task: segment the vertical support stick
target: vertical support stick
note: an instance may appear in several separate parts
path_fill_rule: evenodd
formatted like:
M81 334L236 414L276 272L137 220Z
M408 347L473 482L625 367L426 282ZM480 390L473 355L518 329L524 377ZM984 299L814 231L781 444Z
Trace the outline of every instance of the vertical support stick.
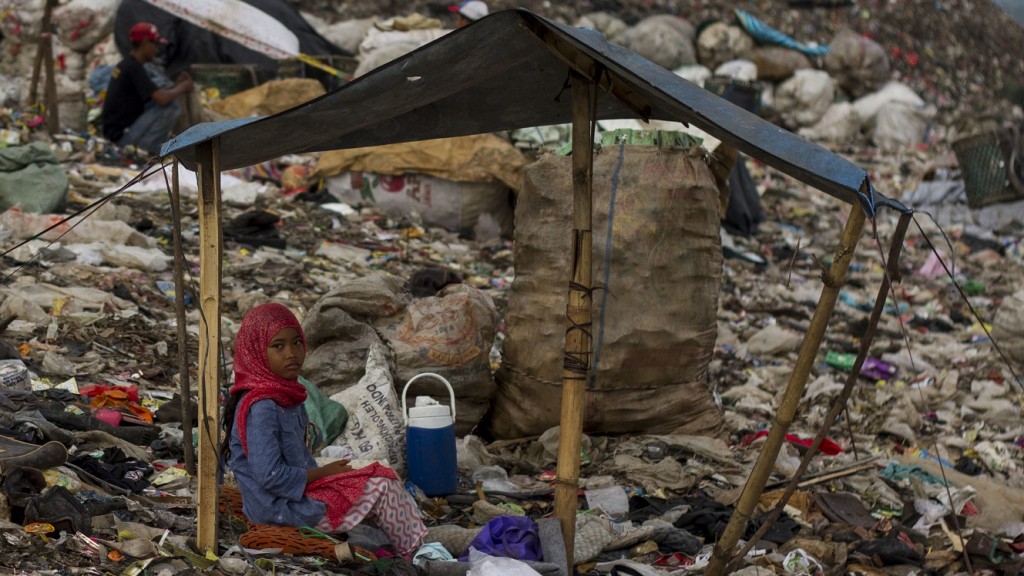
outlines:
M566 548L569 575L573 572L575 521L578 504L578 486L580 462L580 442L583 428L586 388L592 362L591 309L592 257L592 180L593 148L590 113L592 95L588 81L580 75L572 74L572 93L573 134L572 141L573 213L571 276L566 313L567 318L557 475L555 490L555 512L560 521Z
M52 135L59 131L59 115L57 101L56 84L52 45L52 13L56 5L56 0L47 0L40 28L38 43L33 65L33 71L30 84L29 103L34 105L38 103L38 85L41 74L45 71L44 101L46 109L45 114L48 132Z
M48 31L45 40L42 45L43 51L43 64L46 73L44 93L46 109L46 119L48 132L51 136L60 132L60 124L59 111L53 53L53 44ZM48 15L52 10L52 5L56 0L49 0L47 7Z
M864 227L865 215L863 208L854 202L831 267L823 276L824 285L808 330L802 343L796 363L766 442L762 448L740 497L735 510L721 538L716 544L706 572L706 576L723 576L732 554L733 549L742 535L773 469L786 434L795 416L810 373L847 272Z
M889 253L885 261L886 268L873 309L869 316L867 329L861 339L858 355L846 379L843 389L832 405L810 446L802 456L800 464L787 485L782 495L756 532L733 558L729 565L730 571L742 558L767 532L781 515L789 500L796 491L803 476L828 432L841 412L847 411L847 403L860 375L864 362L867 357L881 316L890 293L891 282L900 282L899 259L905 237L912 215L908 213L902 213L892 237ZM852 427L849 433L852 441L853 435ZM847 413L847 424L851 423Z
M187 344L187 325L185 309L186 285L184 279L184 257L181 230L181 210L179 176L179 163L175 158L172 169L172 215L174 262L175 301L177 320L177 333L179 376L179 393L181 401L184 456L186 471L191 475L196 475L196 464L192 441L193 422L190 408L191 402L190 379Z
M40 26L38 41L33 61L33 70L30 82L28 103L33 105L38 103L38 85L42 70L43 59L44 55L43 48L44 41L49 39L50 29L51 0L47 0L44 10L44 14Z
M200 305L202 314L198 363L200 380L199 395L199 440L197 526L197 545L201 551L217 551L217 486L219 441L220 303L222 249L219 154L219 139L214 139L197 145L197 172L199 189L200 247Z

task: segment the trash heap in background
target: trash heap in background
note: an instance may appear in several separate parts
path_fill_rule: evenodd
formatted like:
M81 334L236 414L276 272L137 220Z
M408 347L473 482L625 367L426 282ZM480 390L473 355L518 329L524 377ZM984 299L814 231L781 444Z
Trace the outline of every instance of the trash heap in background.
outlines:
M100 91L86 85L92 70L118 60L111 36L116 0L63 1L54 15L63 131L50 137L38 109L25 105L42 1L0 2L0 241L6 253L0 295L0 567L18 572L243 573L565 574L559 524L551 519L559 431L541 411L503 411L506 439L484 440L501 379L536 381L545 356L522 326L546 310L539 292L524 300L516 281L551 264L516 259L548 242L523 219L534 215L538 175L556 163L569 131L558 126L432 144L287 157L224 174L223 345L228 369L238 322L255 304L286 302L303 320L310 348L304 375L321 388L318 423L334 432L320 458L353 457L404 466L400 391L409 378L426 371L445 374L456 398L458 493L434 498L410 486L432 533L414 560L393 557L373 530L353 530L345 547L315 534L277 541L245 523L229 490L222 493L220 547L209 557L195 551L195 480L184 468L184 446L198 431L182 429L170 216L165 176L157 172L85 217L59 221L119 189L137 174L141 162L96 137L87 123ZM1024 33L983 2L969 15L962 2L858 3L784 8L776 1L709 7L697 2L660 3L668 13L651 16L647 2L621 2L618 14L582 13L570 2L547 8L549 16L591 27L711 90L745 97L748 108L867 167L878 190L921 209L907 236L897 284L852 397L784 513L733 574L920 574L1019 573L1024 551L1024 438L1020 412L1024 343L1021 197L1013 184L1015 131L1022 118L1011 85L1024 59ZM697 574L703 570L770 427L849 208L759 163L744 161L764 219L747 234L702 235L717 294L666 298L666 321L694 306L715 309L713 334L695 325L692 346L707 357L703 372L684 375L686 389L708 424L677 430L652 392L649 432L583 436L581 494L573 562L585 574ZM762 523L847 378L883 272L881 256L896 223L886 212L862 239L794 423L751 524ZM303 3L309 21L334 43L359 56L360 73L444 34L448 17L411 2L383 15L380 3ZM274 113L324 92L315 80L292 78L205 101L209 119ZM198 349L198 222L195 175L181 172L187 347L194 395ZM608 122L598 125L607 149L628 129L684 130L678 125ZM419 381L409 392L447 402L447 389ZM979 21L995 31L985 46L968 44ZM603 409L632 409L630 422L644 422L643 403L619 403ZM350 423L334 427L330 401L347 406ZM632 305L632 292L608 294L608 309ZM712 212L723 192L703 186L704 204ZM639 335L647 350L668 339ZM637 375L653 374L661 365L636 367ZM656 259L658 245L636 256Z

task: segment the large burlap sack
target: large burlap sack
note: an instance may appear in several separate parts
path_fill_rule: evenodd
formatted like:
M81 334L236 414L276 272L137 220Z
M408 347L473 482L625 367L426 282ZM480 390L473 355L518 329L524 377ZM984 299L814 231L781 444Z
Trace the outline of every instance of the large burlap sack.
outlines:
M418 299L410 303L403 313L379 325L380 333L387 339L395 355L395 379L399 387L417 374L428 372L439 374L450 382L456 397L456 431L460 436L469 433L489 407L495 387L490 368L489 356L496 330L498 315L493 301L486 292L465 284L453 284L442 289L437 296ZM408 390L409 398L426 395L448 404L448 391L444 384L432 377L416 381Z
M799 135L818 142L844 143L848 144L859 137L862 123L860 117L852 103L846 102L839 102L831 105L820 119L813 126L801 128L797 131Z
M881 107L876 117L874 129L870 136L872 141L881 149L890 151L915 147L923 142L928 125L937 113L937 109L931 105L920 105L916 106L898 102L892 102Z
M838 86L855 98L879 88L889 80L890 66L888 55L878 43L864 36L849 30L842 30L834 38L824 60L824 68L835 80Z
M696 30L688 21L669 15L657 15L646 18L620 34L619 39L620 44L638 53L654 63L669 69L673 69L683 66L697 63L693 42Z
M868 128L873 128L874 124L881 109L889 103L900 103L912 106L924 106L925 102L912 88L900 82L894 81L888 83L878 90L869 94L864 95L853 102L853 106L862 120Z
M370 27L359 45L358 52L359 64L353 74L354 77L359 77L440 37L451 30L441 29L429 29L404 31L396 30L382 31L374 27Z
M84 64L86 68L86 74L90 74L99 67L104 66L116 66L122 58L117 48L113 33L108 35L90 49L86 55ZM95 87L90 84L90 88L98 92L101 88L105 89L106 83L101 86Z
M677 75L699 86L704 86L704 82L713 75L712 71L705 66L698 64L677 68L673 72Z
M367 354L376 344L388 347L389 374L395 383L395 392L400 393L406 381L421 372L433 372L444 376L452 386L456 397L456 431L460 434L468 433L479 421L489 406L495 389L489 358L498 318L495 306L489 295L471 286L460 284L447 286L434 297L413 300L405 289L406 279L385 272L348 281L325 294L306 315L303 325L308 351L302 374L329 394L345 391L364 377ZM448 390L436 379L422 379L409 388L409 396L428 395L447 404Z
M208 108L224 117L233 119L276 114L325 94L324 86L318 81L310 78L288 78L266 82L253 88L232 95L211 104Z
M510 235L513 227L513 214L509 189L501 182L461 182L419 173L412 173L391 175L366 172L352 171L342 173L327 180L327 186L331 195L348 204L372 203L390 217L399 219L416 213L425 225L443 228L453 232L470 233L484 215L489 215L497 224L503 235Z
M815 125L824 115L833 102L836 88L832 79L825 71L810 69L796 70L793 76L776 87L774 105L775 111L779 114L784 125L792 129Z
M68 176L57 157L47 144L38 141L22 146L0 147L0 210L6 210L17 205L22 211L38 214L48 214L56 211L64 205L69 185ZM40 232L47 228L43 226L31 232Z
M751 81L758 79L758 71L756 63L749 60L739 59L727 61L721 64L714 70L714 76L724 76L738 80Z
M696 45L698 61L712 70L725 62L739 58L744 58L754 47L753 39L739 26L733 26L720 22L716 22L703 29L697 37Z
M376 319L392 316L403 310L411 298L403 292L404 279L388 274L378 274L349 281L336 287L320 298L305 316L303 327L306 339L307 355L302 374L330 395L344 390L356 383L365 374L365 359L370 348L382 341L371 323Z
M806 69L814 67L806 55L796 50L779 46L759 46L754 48L748 56L757 66L757 78L764 81L777 82L787 79L800 69Z
M628 28L627 24L619 18L606 12L592 12L582 16L576 21L575 26L580 27L592 28L602 33L608 41L619 44L621 44L620 37Z
M418 173L458 182L500 182L516 191L521 184L522 170L529 162L523 153L506 139L490 133L456 137L397 143L375 146L326 151L318 159L315 172L318 176L329 177L348 172L367 172L385 175L396 175Z
M73 69L69 66L67 74L57 77L57 101L60 124L63 129L67 129L77 133L85 132L87 128L89 107L82 92L80 81L82 79L81 74L83 70L82 63L84 59L81 54L76 54L76 58L72 59L77 63L78 78L72 77Z
M53 12L52 20L58 36L62 44L78 52L88 52L91 48L113 32L114 18L120 0L72 0L66 4L58 7Z
M20 239L34 237L44 230L49 230L38 238L49 241L59 241L69 244L79 244L95 242L103 242L113 245L123 245L150 248L154 248L157 244L155 239L139 232L122 220L103 220L93 217L75 217L65 221L66 216L62 214L32 214L11 208L0 214L0 226L10 231L13 238ZM2 171L3 156L0 154L0 171ZM0 186L5 186L5 182L0 182Z
M318 30L327 40L351 54L356 54L368 31L372 29L379 19L375 17L340 21Z
M635 146L605 148L594 159L593 201L594 285L603 288L593 292L593 333L597 372L587 391L584 430L597 433L676 433L718 435L722 429L722 418L707 385L707 371L716 338L716 317L721 267L719 192L701 148L675 149ZM572 221L572 183L571 158L546 155L525 170L523 190L517 204L515 246L516 274L509 297L502 365L497 372L498 388L488 423L490 433L499 438L516 438L539 434L559 423Z
M994 318L992 332L992 338L997 342L1009 359L1019 369L1024 369L1024 289L1003 300Z

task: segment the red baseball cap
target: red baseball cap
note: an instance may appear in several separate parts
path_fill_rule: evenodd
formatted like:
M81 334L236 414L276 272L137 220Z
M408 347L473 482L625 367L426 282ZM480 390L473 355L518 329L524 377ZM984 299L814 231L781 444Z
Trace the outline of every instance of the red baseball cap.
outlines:
M168 41L160 36L157 28L154 24L146 22L139 22L132 27L129 32L129 38L131 42L140 42L144 40L149 40L164 44Z

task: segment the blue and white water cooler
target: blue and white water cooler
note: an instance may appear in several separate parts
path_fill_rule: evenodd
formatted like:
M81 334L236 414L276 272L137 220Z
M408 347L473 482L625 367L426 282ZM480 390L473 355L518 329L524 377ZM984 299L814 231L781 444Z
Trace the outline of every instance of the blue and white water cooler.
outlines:
M457 464L455 426L455 401L454 392L449 382L443 377L434 373L423 373L415 376L406 383L402 393L402 411L406 422L407 458L409 480L417 486L428 496L442 496L457 493ZM417 396L415 406L407 409L406 394L410 385L422 377L433 377L444 383L450 393L450 407L436 402L433 398L426 396Z

